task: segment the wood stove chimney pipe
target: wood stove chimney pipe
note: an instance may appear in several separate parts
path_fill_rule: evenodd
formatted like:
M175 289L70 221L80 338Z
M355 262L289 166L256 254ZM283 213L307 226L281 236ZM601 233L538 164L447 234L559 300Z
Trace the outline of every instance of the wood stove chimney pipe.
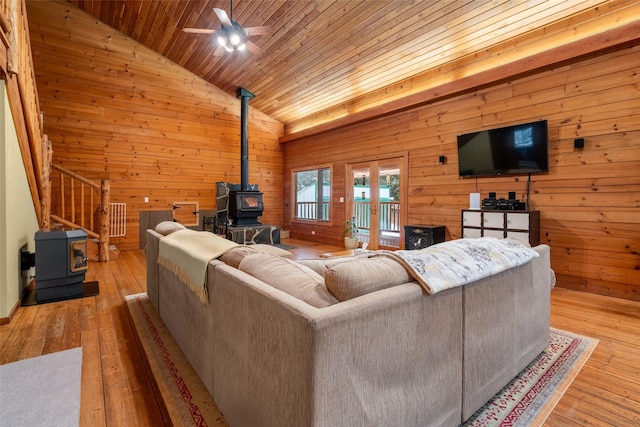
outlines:
M236 92L237 98L240 98L241 102L241 131L240 135L241 141L241 191L249 191L248 172L248 105L249 99L254 98L255 95L242 87L238 87Z

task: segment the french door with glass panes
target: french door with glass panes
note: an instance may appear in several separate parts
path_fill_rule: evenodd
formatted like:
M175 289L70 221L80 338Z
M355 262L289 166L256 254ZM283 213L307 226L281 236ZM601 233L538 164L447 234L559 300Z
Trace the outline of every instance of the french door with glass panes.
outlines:
M406 218L406 157L398 157L351 164L347 165L347 182L352 184L346 189L347 199L346 210L348 219L353 218L358 228L357 238L361 242L360 247L365 246L369 249L397 249L401 247L403 240L403 228Z

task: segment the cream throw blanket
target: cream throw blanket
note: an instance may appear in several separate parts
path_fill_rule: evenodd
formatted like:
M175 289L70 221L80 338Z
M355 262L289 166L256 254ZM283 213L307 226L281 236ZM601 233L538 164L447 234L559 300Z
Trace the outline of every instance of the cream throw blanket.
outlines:
M187 229L176 231L160 239L159 248L158 263L171 271L197 295L204 304L208 304L208 296L206 282L207 265L209 261L222 255L228 250L238 246L238 244L220 237L212 233Z
M451 288L461 286L523 264L538 256L537 252L521 242L508 239L498 239L490 237L468 238L453 240L438 244L419 250L379 251L374 256L384 256L392 258L402 264L409 273L430 295Z

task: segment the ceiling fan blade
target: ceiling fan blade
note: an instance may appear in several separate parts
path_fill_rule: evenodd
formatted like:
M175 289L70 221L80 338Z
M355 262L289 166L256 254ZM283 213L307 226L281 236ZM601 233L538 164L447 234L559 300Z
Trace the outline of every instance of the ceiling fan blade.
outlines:
M247 49L253 53L253 54L261 56L265 54L265 51L256 45L252 42L247 40L246 43Z
M212 34L216 32L216 30L209 29L189 28L183 28L183 32L187 33L204 34Z
M223 25L228 27L232 27L232 23L227 14L223 9L215 8L213 8L214 11L218 17L218 18Z
M263 26L259 27L251 27L245 28L245 31L248 36L259 35L264 35L273 33L271 27L267 26Z

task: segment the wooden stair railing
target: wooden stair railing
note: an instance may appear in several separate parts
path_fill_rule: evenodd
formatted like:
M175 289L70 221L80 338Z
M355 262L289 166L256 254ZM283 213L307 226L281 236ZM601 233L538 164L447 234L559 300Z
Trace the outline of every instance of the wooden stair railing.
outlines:
M0 0L0 78L6 81L9 104L14 120L22 159L27 178L37 220L41 229L48 229L52 220L69 227L84 229L90 237L99 239L98 256L100 261L109 261L109 204L110 180L104 180L97 184L61 167L52 165L51 143L44 133L43 126L44 121L39 102L32 57L26 8L26 0ZM51 170L60 171L60 200L54 204L51 198ZM94 210L98 208L98 225L94 224ZM67 201L64 194L64 188L69 188L70 196ZM60 209L51 215L51 208ZM99 193L99 201L94 200ZM80 195L75 194L77 187Z
M38 225L45 228L48 217L41 212L41 204L47 196L43 187L42 174L42 155L47 143L47 138L43 131L43 119L39 102L32 59L25 0L0 0L0 79L5 79L10 110L13 116L21 155L29 186Z
M57 179L52 176L52 187L58 190L59 198L52 200L51 209L51 220L73 228L81 228L86 231L89 237L98 239L99 251L99 261L109 261L109 237L110 233L109 220L110 186L110 180L104 179L98 184L58 165L52 164L51 168L59 173Z

